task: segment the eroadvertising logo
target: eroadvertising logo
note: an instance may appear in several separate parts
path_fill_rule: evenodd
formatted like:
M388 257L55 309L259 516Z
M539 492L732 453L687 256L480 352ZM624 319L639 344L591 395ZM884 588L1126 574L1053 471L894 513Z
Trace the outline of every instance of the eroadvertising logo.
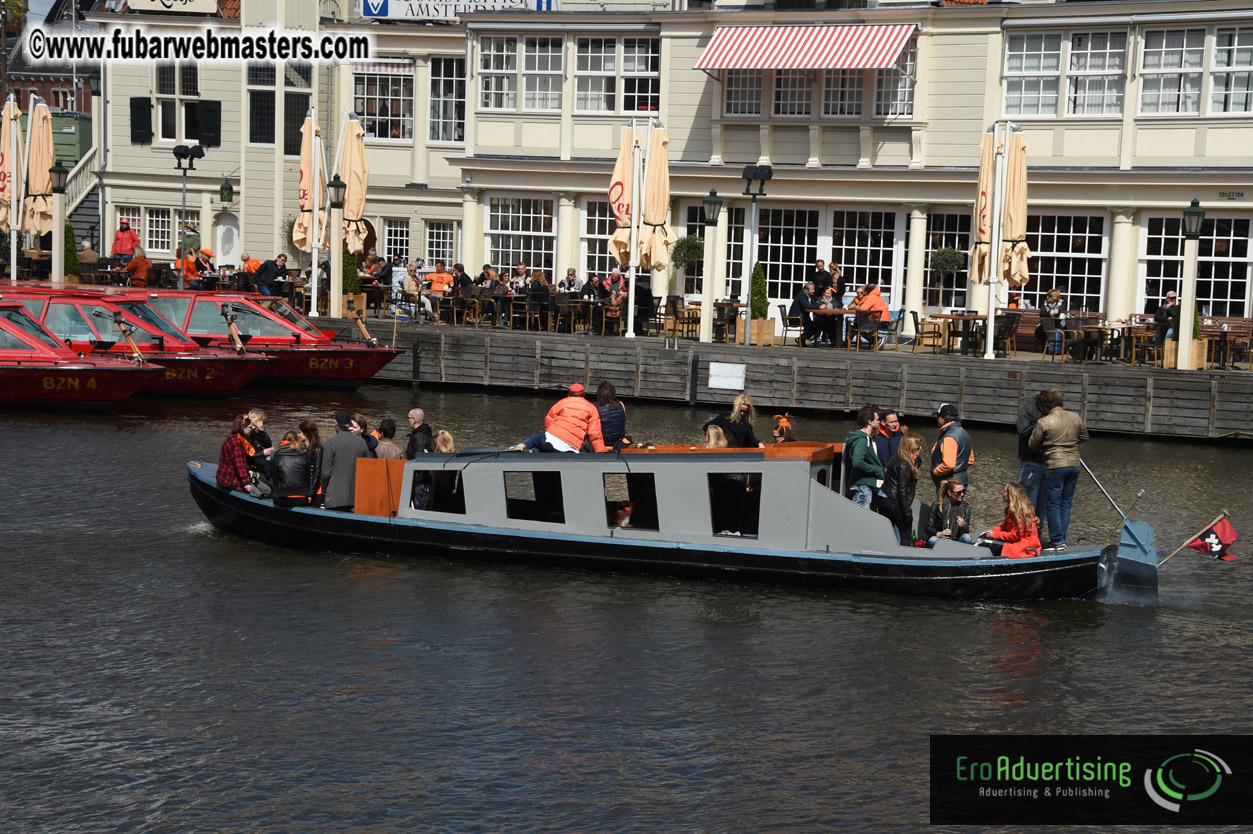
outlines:
M1247 736L1130 736L965 735L931 737L931 823L936 824L1212 824L1245 825L1253 822L1253 739Z

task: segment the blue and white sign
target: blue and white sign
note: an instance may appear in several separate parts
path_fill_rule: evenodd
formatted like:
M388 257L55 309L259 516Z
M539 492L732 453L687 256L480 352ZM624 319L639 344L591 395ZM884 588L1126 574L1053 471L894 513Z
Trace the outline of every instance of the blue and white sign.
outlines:
M467 13L489 11L556 11L559 7L559 0L432 0L428 2L421 0L362 0L362 15L367 18L402 20L454 20Z

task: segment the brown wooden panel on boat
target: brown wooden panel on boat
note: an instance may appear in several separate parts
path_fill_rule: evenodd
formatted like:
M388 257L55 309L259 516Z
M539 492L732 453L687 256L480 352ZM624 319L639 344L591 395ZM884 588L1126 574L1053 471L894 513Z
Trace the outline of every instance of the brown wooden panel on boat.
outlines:
M398 460L362 458L357 460L354 512L358 514L387 517L393 517L398 513L405 461Z

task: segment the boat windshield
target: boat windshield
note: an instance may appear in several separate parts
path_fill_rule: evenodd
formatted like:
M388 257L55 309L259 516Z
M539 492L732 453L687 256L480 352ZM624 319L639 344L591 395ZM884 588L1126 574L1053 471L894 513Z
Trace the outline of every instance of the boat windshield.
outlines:
M121 340L122 336L113 320L113 312L102 305L82 304L82 309L85 315L90 317L98 333L105 339L113 338ZM152 344L156 342L158 337L148 330L140 327L132 327L130 335L132 340L138 344Z
M302 316L297 313L283 301L277 298L269 297L255 300L257 304L279 316L304 332L319 338L324 338L324 335Z
M177 328L147 303L137 302L130 302L117 305L129 314L134 316L170 338L182 342L188 341L186 336L180 332Z
M57 348L65 347L43 329L23 310L12 308L0 309L0 317L14 324L17 328L31 336L41 343Z

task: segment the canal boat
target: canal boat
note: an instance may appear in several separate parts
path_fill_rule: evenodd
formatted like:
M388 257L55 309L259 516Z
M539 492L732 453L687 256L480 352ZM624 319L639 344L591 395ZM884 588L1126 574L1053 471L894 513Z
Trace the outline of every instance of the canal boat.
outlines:
M240 355L234 351L202 347L180 331L146 303L146 295L141 292L106 294L82 291L76 288L27 287L15 290L0 288L0 297L21 301L31 314L73 351L85 354L123 357L140 363L153 362L165 369L161 374L150 375L142 391L150 393L225 395L237 391L276 359L262 354Z
M160 365L138 365L116 358L96 356L81 356L68 348L30 316L21 302L0 299L0 405L68 406L73 407L110 407L134 394L152 377L165 371Z
M417 461L358 460L355 512L276 507L271 501L217 487L213 463L192 461L187 468L192 496L211 523L227 533L262 542L311 550L430 557L751 581L823 590L864 591L952 599L1025 599L1080 598L1119 593L1153 597L1156 593L1156 552L1152 530L1144 523L1128 522L1120 543L1025 559L998 558L985 548L943 540L933 550L897 545L889 520L846 499L837 487L839 445L790 442L762 449L705 450L692 447L659 447L598 454L533 454L495 449L424 455ZM415 483L423 486L417 507L413 500Z
M150 290L148 294L149 304L203 346L234 349L240 352L259 352L276 357L277 362L258 373L257 380L294 382L299 384L339 387L355 387L367 381L399 354L399 350L378 345L376 340L353 342L338 340L334 334L320 330L280 298L250 293L182 290Z

